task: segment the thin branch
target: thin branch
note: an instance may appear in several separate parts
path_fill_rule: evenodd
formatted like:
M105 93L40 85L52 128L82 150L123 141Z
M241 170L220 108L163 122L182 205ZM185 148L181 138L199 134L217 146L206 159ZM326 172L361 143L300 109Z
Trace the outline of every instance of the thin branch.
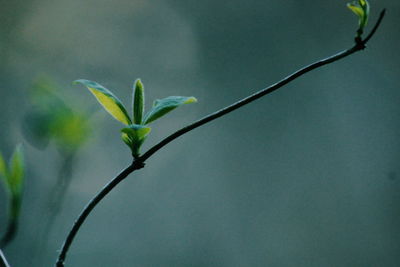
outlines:
M0 250L0 267L10 267L10 266L7 261L1 249Z
M42 217L42 222L39 224L42 226L38 234L38 244L35 248L35 253L33 254L37 256L38 261L37 265L43 266L43 262L42 252L47 250L50 238L53 231L54 223L57 217L61 210L72 179L72 175L73 167L76 157L75 150L67 153L63 154L62 163L58 172L56 182L53 187L48 197L47 205L45 212L45 216Z
M366 44L376 31L380 24L385 14L385 9L383 9L375 25L369 35L364 40L355 43L355 45L351 48L338 53L334 55L311 64L300 69L276 83L232 104L213 113L208 115L197 121L181 129L170 135L151 148L139 158L144 162L156 152L169 143L184 134L189 132L194 129L214 120L231 112L264 96L273 92L306 73L323 66L332 63L350 55L356 52L364 49Z
M278 82L251 95L211 114L179 130L167 137L151 148L141 156L135 159L132 164L125 169L102 189L86 206L76 220L63 245L56 264L57 267L63 267L67 252L75 237L79 229L87 217L97 204L119 183L123 180L131 173L136 170L140 169L144 167L144 162L160 149L177 138L190 131L205 124L231 112L264 96L271 93L299 77L310 71L328 64L335 62L356 52L364 49L366 44L373 35L380 24L386 11L383 9L378 20L370 34L363 40L359 41L351 48L338 53L334 55L311 64L297 71Z
M118 184L134 171L140 169L144 167L143 163L139 161L133 161L133 163L127 167L106 185L103 188L87 205L82 211L75 222L66 239L63 245L56 264L57 267L61 267L64 266L64 262L68 251L71 244L72 244L73 240L81 226L87 217L99 202Z
M375 33L378 28L380 25L385 15L386 11L386 9L383 9L380 13L379 17L376 23L371 31L366 38L365 37L363 41L364 45L365 45Z

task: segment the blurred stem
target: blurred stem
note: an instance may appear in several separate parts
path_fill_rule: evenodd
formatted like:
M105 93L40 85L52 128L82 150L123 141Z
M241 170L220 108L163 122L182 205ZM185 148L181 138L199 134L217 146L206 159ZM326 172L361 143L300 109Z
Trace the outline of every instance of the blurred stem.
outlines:
M18 220L21 202L21 196L13 193L11 193L11 196L9 206L9 217L6 231L2 238L0 242L0 249L2 249L6 247L15 237L17 231L18 225Z
M56 182L51 191L49 196L48 205L45 214L42 219L46 221L42 224L42 228L38 239L39 243L36 249L39 253L45 251L49 241L51 235L55 220L57 216L61 211L64 200L72 179L72 173L75 157L75 152L66 152L62 153L63 157L62 164L58 172L57 178Z
M177 138L190 131L229 113L266 95L271 93L303 75L313 70L323 66L337 61L365 48L368 41L374 34L376 30L379 26L385 14L385 10L382 10L378 20L370 34L363 40L357 40L354 46L349 49L345 50L334 55L318 61L300 69L280 81L249 96L217 111L179 130L167 137L151 148L141 156L135 159L132 164L125 169L102 189L87 205L78 217L68 235L61 249L56 265L58 267L63 267L67 252L80 227L93 209L114 187L134 171L144 167L144 162L156 152L169 143Z
M0 250L0 267L10 267L10 266L7 261L1 249Z

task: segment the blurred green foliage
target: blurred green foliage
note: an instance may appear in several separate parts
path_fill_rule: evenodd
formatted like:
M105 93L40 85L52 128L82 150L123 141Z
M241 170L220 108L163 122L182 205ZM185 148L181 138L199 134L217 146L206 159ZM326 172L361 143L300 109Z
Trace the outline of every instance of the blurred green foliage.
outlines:
M0 178L4 183L8 196L9 208L8 225L6 231L1 240L0 247L2 248L8 244L14 237L16 232L21 205L22 199L22 190L25 170L23 153L21 145L18 145L15 150L10 160L9 164L6 164L3 156L0 151Z
M89 116L82 110L77 109L76 107L72 108L59 97L60 87L47 77L41 77L34 82L30 92L30 97L32 104L30 111L26 114L23 125L23 131L26 138L34 146L42 149L46 147L50 140L54 140L59 150L66 152L73 152L86 142L90 133Z

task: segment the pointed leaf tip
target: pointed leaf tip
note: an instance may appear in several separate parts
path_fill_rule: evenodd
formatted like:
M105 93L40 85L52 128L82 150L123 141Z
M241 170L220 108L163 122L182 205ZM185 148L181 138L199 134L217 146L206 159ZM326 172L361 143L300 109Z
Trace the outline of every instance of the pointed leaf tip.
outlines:
M153 107L152 108L146 115L144 120L144 124L148 124L161 117L178 107L184 104L194 103L198 100L194 97L175 96L171 96L166 98L154 101Z
M81 84L87 87L91 93L95 96L98 101L108 113L112 115L115 119L126 125L132 124L130 118L124 106L120 100L110 91L101 85L93 81L81 79L74 81L74 84Z
M145 102L144 95L144 87L140 79L136 79L134 87L133 104L132 102L133 108L133 119L135 124L142 124L144 109L144 100Z
M188 97L188 98L185 102L184 104L195 103L197 102L197 99L194 97Z
M362 8L355 3L353 2L351 3L347 3L347 7L352 11L360 18L362 17L364 13Z

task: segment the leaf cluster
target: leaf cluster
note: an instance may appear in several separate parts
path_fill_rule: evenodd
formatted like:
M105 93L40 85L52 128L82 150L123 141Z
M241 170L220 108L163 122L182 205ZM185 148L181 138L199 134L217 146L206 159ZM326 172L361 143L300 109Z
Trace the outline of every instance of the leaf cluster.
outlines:
M131 118L122 102L109 90L96 82L82 79L74 81L76 83L80 83L87 87L90 92L95 96L98 101L109 114L117 120L126 126L121 131L121 138L130 148L134 158L138 158L140 154L140 147L144 142L151 130L151 129L148 125L181 105L197 102L197 99L193 97L177 96L171 96L161 99L155 100L149 111L145 114L145 100L144 87L140 79L136 80L133 87L132 106L132 118Z
M0 179L3 180L5 186L10 196L10 202L12 202L11 206L12 210L10 212L11 218L9 219L14 220L18 217L19 213L22 194L22 190L25 170L23 152L22 145L18 145L15 150L8 164L7 165L2 154L0 152Z
M351 10L358 16L359 20L359 27L357 31L357 38L360 39L363 33L368 21L370 10L370 6L367 0L358 0L347 4L347 7Z

